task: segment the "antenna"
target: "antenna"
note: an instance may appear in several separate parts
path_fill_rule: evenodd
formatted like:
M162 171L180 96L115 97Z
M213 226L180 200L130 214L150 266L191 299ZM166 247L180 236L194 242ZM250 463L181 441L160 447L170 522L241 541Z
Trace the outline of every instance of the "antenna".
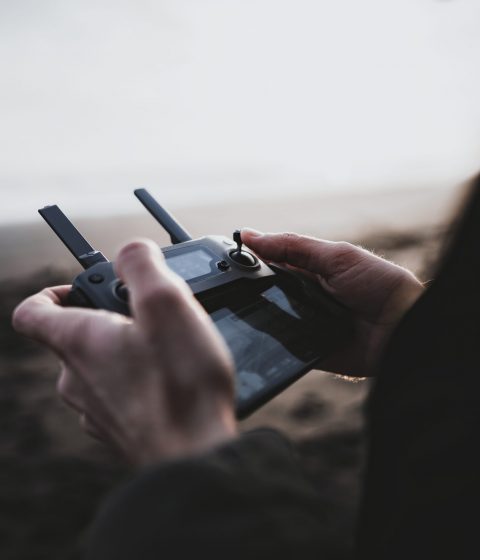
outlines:
M190 235L171 214L162 207L150 194L145 188L140 188L133 191L135 195L143 205L150 213L162 226L166 230L170 237L172 244L176 244L191 240L193 238Z
M87 269L100 262L109 262L101 252L97 251L92 247L60 209L57 205L52 205L38 210L39 213L84 269Z

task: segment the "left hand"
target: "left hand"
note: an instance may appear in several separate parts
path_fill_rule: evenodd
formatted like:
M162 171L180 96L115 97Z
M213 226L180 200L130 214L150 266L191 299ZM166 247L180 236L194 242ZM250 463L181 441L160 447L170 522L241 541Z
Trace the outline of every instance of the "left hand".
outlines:
M25 300L14 312L13 325L16 330L45 344L59 356L64 364L57 390L67 403L80 413L84 428L93 435L115 446L134 464L145 465L170 457L202 451L233 437L236 431L233 397L233 362L226 346L207 314L197 301L184 281L168 268L157 245L152 242L137 241L122 248L116 263L118 274L129 288L132 318L105 311L62 307L70 286L50 288Z

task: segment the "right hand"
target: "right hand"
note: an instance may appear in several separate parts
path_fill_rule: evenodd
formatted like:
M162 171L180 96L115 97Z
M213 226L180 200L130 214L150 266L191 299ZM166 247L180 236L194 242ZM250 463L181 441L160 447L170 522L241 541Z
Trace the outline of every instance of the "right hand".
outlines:
M343 349L320 366L326 370L351 376L360 377L372 375L381 352L396 325L404 314L422 293L423 287L419 280L408 270L381 258L361 248L345 242L331 242L291 233L264 234L255 230L243 229L241 233L242 241L263 260L289 266L314 278L333 297L349 309L354 317L354 336L348 347Z
M182 279L169 269L158 246L151 241L136 241L125 246L120 252L116 264L118 275L129 286L132 317L128 318L113 312L64 306L70 287L64 286L46 289L24 301L14 312L13 323L16 330L47 345L59 356L64 364L57 388L64 400L80 414L80 421L86 431L116 448L134 465L146 465L166 459L205 451L236 436L236 425L234 409L233 362L229 351L210 318Z

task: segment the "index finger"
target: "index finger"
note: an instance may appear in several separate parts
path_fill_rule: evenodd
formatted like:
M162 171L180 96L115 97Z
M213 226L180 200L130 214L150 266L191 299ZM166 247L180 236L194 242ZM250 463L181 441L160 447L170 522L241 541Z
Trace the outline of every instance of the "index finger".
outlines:
M263 259L279 263L285 263L317 273L328 276L329 268L329 260L338 244L334 242L322 240L289 232L287 233L263 233L250 229L243 229L241 233L242 239L247 246L253 250Z

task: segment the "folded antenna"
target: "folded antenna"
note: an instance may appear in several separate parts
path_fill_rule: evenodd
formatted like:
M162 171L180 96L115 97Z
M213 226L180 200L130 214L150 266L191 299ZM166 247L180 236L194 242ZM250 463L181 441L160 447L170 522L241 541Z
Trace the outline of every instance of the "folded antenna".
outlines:
M108 262L108 259L100 252L94 249L81 234L72 223L60 209L57 205L52 205L38 210L39 213L72 254L84 269L87 269L99 262Z
M142 188L134 190L134 194L143 205L150 213L162 226L166 230L170 237L172 244L176 244L191 240L192 238L188 232L182 227L178 221L155 200L146 189Z

